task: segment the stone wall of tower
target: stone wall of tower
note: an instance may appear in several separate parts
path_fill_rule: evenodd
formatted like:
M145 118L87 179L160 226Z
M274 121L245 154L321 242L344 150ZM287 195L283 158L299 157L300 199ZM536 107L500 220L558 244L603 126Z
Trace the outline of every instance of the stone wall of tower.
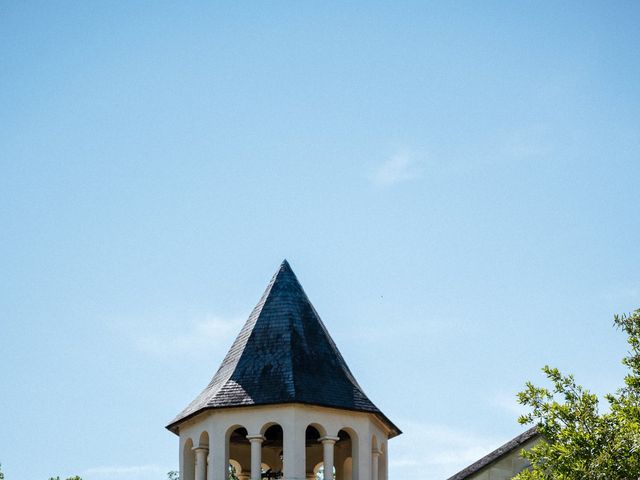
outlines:
M282 446L284 479L289 480L308 480L314 477L314 470L326 460L332 462L335 468L336 480L387 480L387 443L390 431L375 415L330 408L297 404L288 405L258 406L208 410L180 425L181 480L227 480L229 461L233 461L240 465L240 480L260 478L260 472L251 472L252 465L267 464L271 467L280 467L277 449L251 445L253 449L260 450L260 459L252 458L256 453L247 448L230 449L229 439L232 432L240 427L246 429L247 436L253 443L260 444L267 429L275 423L282 428L283 436ZM207 452L206 468L196 460L195 468L191 468L189 462L192 457L185 445L191 445L196 452L205 448ZM321 437L310 445L305 445L305 431L310 426L317 430ZM350 442L338 440L340 431L347 432ZM205 437L207 445L199 445L199 441Z

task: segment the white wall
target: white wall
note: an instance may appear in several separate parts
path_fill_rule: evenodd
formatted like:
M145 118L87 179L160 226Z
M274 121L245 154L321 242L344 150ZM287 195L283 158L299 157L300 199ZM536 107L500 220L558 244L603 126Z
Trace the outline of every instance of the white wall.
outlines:
M389 429L373 414L297 404L271 405L209 410L179 425L181 465L184 465L184 446L190 439L196 447L203 431L208 433L209 453L207 480L225 480L229 457L241 463L243 471L250 468L250 449L234 446L229 450L229 435L237 428L244 427L250 435L261 435L270 425L277 424L283 428L284 472L287 480L304 480L316 464L322 461L322 445L305 449L305 431L308 426L314 426L322 435L336 437L341 429L351 434L353 459L350 469L353 473L352 480L386 480L386 468L379 468L378 478L371 479L372 459L371 453L373 442L386 454ZM338 477L344 477L344 462L349 454L337 446L335 450L335 464ZM278 452L262 448L263 461L277 470ZM387 465L389 460L385 458L379 465ZM182 480L194 480L185 476ZM309 457L305 463L305 452Z

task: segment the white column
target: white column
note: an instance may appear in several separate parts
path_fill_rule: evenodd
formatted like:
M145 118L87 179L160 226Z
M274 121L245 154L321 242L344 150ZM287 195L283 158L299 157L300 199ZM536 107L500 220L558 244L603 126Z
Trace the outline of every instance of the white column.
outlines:
M193 449L195 453L195 480L206 480L207 472L207 463L208 447L194 447Z
M372 456L372 463L371 474L372 480L379 480L378 476L379 466L379 456L382 452L378 449L373 449L371 454Z
M372 476L371 475L372 460L371 451L372 451L371 438L368 431L358 431L358 448L357 471L354 463L354 480L371 480Z
M251 480L261 480L262 444L265 438L263 435L247 435L247 439L250 441L251 447Z
M305 430L296 423L294 418L290 425L283 425L284 434L283 447L284 478L287 480L306 480L305 457Z
M324 469L323 480L333 480L334 456L334 447L335 443L339 440L340 437L324 436L319 438L323 445L323 465Z
M209 432L210 436L210 448L208 474L207 480L228 480L228 464L229 460L228 455L228 442L224 432L217 429Z

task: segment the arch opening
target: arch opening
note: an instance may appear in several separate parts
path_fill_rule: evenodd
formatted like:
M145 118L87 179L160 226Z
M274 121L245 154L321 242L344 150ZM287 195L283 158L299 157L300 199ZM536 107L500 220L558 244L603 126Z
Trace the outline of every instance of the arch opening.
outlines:
M335 480L353 480L357 478L357 458L358 460L357 449L358 445L357 436L354 430L349 428L344 428L338 431L338 442L336 442L335 457L335 463L336 471Z
M228 474L228 480L247 480L250 476L250 464L250 443L246 438L247 434L247 430L244 426L236 425L229 428L226 435L226 454Z
M182 457L182 480L195 480L195 453L193 450L193 441L189 438L185 443L183 448Z
M305 431L305 470L306 480L315 480L318 469L319 467L320 469L323 461L323 454L322 445L318 440L323 436L319 430L326 431L319 424L310 424Z
M200 447L204 447L208 448L209 446L209 436L207 431L203 431L200 436L199 438L198 445Z
M262 470L262 477L266 479L278 479L283 477L283 460L284 456L283 447L284 433L282 427L276 423L269 423L262 428L264 439L262 445L261 456L262 462L261 466Z
M380 447L381 452L379 456L379 480L386 480L388 477L388 458L387 447L385 443L381 442Z
M316 480L323 480L324 478L324 464L325 463L321 462L313 469L314 473L313 479ZM333 470L333 477L335 480L336 476L336 468L334 465Z

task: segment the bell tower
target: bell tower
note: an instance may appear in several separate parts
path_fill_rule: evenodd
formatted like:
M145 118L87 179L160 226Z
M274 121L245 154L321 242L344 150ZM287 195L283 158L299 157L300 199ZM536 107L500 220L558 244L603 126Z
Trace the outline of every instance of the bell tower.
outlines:
M369 399L358 384L286 259L273 277L209 384L166 428L179 436L180 480L226 480L235 477L239 480L283 479L288 480L314 480L318 474L326 480L388 480L388 440L402 433Z

